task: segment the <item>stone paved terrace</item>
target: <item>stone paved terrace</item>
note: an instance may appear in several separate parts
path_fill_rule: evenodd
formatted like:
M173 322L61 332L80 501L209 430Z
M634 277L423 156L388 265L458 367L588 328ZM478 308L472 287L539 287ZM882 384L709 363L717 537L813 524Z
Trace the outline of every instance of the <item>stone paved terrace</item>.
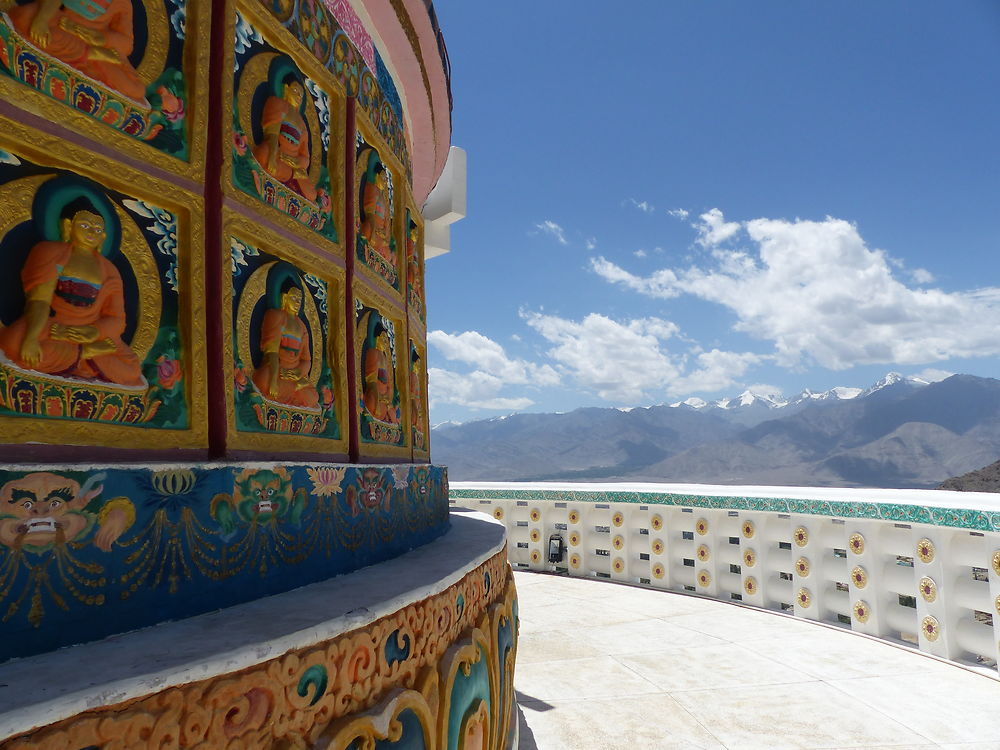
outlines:
M1000 750L1000 681L985 670L967 669L887 642L789 616L703 598L600 581L518 571L516 575L521 623L515 683L522 715L521 750L646 750L694 748L822 748Z

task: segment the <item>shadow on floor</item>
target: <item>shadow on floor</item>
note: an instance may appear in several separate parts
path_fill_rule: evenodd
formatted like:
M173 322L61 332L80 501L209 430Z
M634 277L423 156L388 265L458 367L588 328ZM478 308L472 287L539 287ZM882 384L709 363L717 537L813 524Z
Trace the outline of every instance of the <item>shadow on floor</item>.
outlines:
M520 706L517 706L517 713L519 725L519 738L517 750L538 750L533 734L530 728L527 724Z

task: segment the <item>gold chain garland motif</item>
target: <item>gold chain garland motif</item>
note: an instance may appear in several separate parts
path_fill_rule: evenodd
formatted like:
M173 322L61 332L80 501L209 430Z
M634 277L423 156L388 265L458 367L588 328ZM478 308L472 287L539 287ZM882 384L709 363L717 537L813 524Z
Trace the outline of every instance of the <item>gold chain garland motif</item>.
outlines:
M459 734L458 747L506 747L513 718L513 672L517 640L517 604L513 577L504 549L441 593L412 604L365 627L233 673L167 689L135 701L93 709L0 744L1 750L36 750L98 746L102 748L163 747L244 750L259 748L305 748L322 741L324 747L347 749L358 739L363 747L374 747L374 740L396 741L418 732L429 749L449 747L452 734Z

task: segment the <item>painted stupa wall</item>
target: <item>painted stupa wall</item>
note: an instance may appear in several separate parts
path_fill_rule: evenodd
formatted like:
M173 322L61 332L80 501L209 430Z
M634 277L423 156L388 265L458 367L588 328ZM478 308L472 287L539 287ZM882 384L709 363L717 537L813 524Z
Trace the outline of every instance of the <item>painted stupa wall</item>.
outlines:
M102 3L4 2L0 20L0 541L2 659L33 654L274 594L386 560L440 536L448 529L446 470L428 463L423 224L413 184L402 98L364 23L351 4L309 2L118 0Z
M8 0L0 17L0 447L5 460L40 461L95 460L297 459L360 462L428 461L422 204L427 194L415 196L402 96L364 25L349 3L299 2L139 0L52 5L41 0ZM91 218L100 240L71 236L76 217Z
M0 746L5 748L256 747L501 748L517 742L512 698L518 610L502 530L483 518L449 519L447 469L429 464L423 207L448 158L450 134L449 64L432 6L422 0L0 0L0 636Z

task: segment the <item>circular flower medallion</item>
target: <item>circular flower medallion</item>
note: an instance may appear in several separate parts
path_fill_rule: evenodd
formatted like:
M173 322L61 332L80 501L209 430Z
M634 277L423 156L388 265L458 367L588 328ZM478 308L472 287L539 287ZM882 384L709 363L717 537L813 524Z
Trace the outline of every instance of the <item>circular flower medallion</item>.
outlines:
M810 572L810 563L808 559L804 557L799 557L795 564L796 573L801 577L808 577Z
M662 540L656 539L658 540L654 540L651 546L651 549L654 554L659 555L663 553L664 549L664 544Z
M493 513L494 518L498 520L502 520L504 516L504 512L503 508L497 507Z
M995 573L1000 577L1000 549L994 552L992 559L992 567Z
M532 509L530 512L529 517L532 522L538 522L541 516L539 509Z
M1000 595L998 595L995 600L995 608L998 614L1000 614Z
M654 514L650 520L650 525L652 529L656 531L660 531L663 527L663 521L662 517L658 514Z
M569 542L571 546L579 546L581 539L579 532L572 532L569 536Z
M938 620L933 616L928 615L924 617L921 623L921 629L925 637L930 641L935 641L939 638L941 630Z
M703 587L708 587L711 583L711 576L709 572L705 570L699 572L697 578L698 584Z
M539 563L541 560L541 553L537 550L533 550L530 555L530 559L532 563Z
M621 527L624 522L624 515L620 512L615 512L612 518L612 522L615 527Z
M541 535L537 529L532 529L529 536L532 542L538 542Z
M856 620L862 623L867 622L870 617L871 611L869 605L864 600L860 600L854 604L853 610L854 616Z
M743 557L743 561L746 566L751 567L755 565L757 557L755 552L752 548L744 551Z
M756 579L752 576L746 576L743 583L745 593L749 595L753 595L757 593L757 583Z
M919 582L918 587L922 598L927 602L934 602L937 597L937 587L935 582L931 577L923 576Z
M701 518L696 522L695 529L698 534L703 536L707 534L709 526L707 519Z
M755 527L754 523L750 520L745 520L742 525L742 533L745 539L753 539L755 532Z
M619 573L624 572L625 564L622 558L619 557L614 559L612 567L613 567L614 572Z
M663 579L665 575L665 570L664 566L660 563L655 563L652 568L652 574L654 578L659 579Z
M855 533L850 536L848 544L849 549L855 554L863 554L865 547L865 540L862 534L858 533Z
M710 551L707 545L700 545L696 552L696 556L700 561L705 562L710 558Z
M624 538L620 535L616 535L612 541L612 545L615 550L621 550L624 546Z
M918 558L925 563L929 563L934 560L935 552L934 544L928 538L923 538L917 543L916 552Z
M580 515L577 510L573 510L569 512L568 517L569 522L574 524L578 523L580 519Z
M579 554L573 553L570 557L570 566L575 569L579 568L581 564L581 558Z
M866 570L861 566L855 566L851 572L851 581L854 587L858 589L864 589L868 582L868 578Z
M797 603L804 608L808 608L811 604L811 592L805 587L799 589L797 596Z
M809 536L808 531L802 526L796 528L793 534L793 539L796 545L800 547L803 547L807 545L809 540Z

